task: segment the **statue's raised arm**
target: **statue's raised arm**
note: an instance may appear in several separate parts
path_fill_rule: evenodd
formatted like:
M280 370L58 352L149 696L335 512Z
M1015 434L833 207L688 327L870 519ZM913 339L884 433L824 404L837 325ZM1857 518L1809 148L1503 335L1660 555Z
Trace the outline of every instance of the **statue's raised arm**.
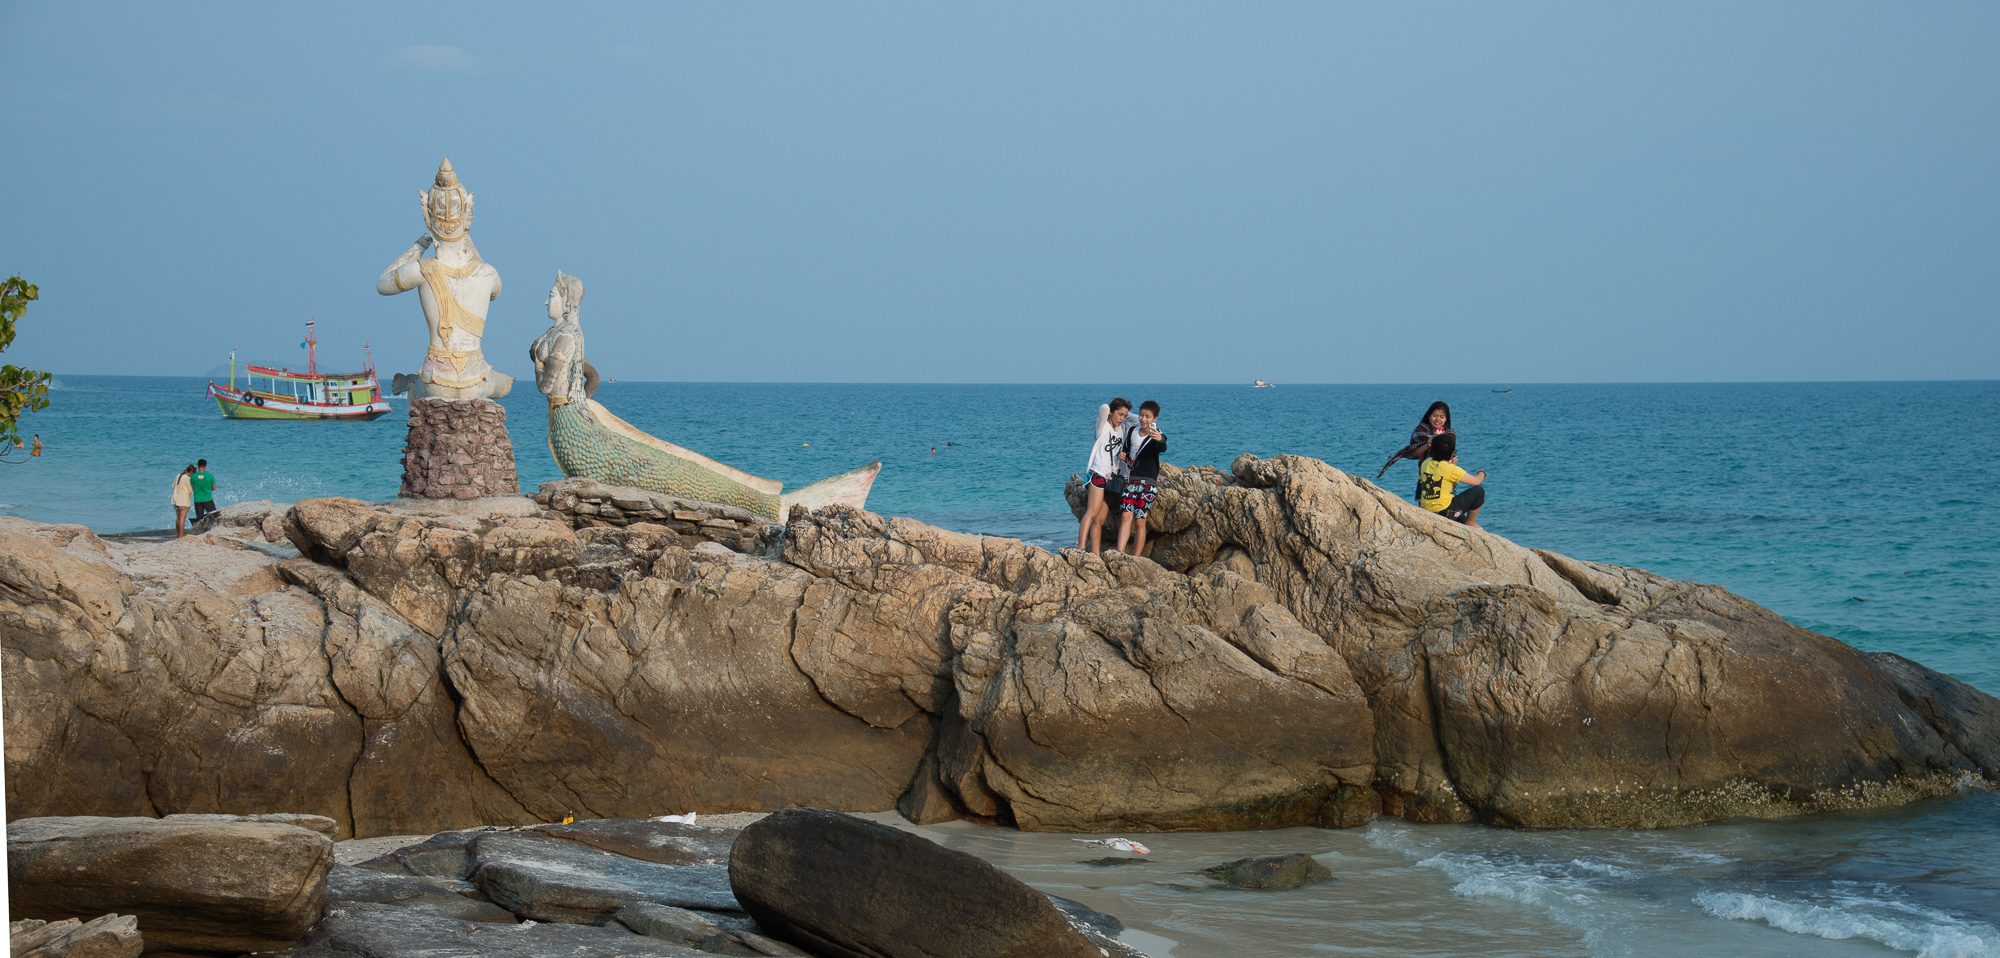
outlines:
M504 397L514 381L485 362L481 347L490 302L499 295L501 284L498 272L480 257L468 234L473 212L473 194L461 185L448 159L441 164L431 190L419 192L420 205L428 231L378 277L377 292L387 296L417 289L429 332L425 361L419 372L394 376L392 391L418 398L472 399ZM436 255L425 259L421 255L435 237Z
M413 264L433 244L432 236L427 232L420 235L404 253L391 263L378 280L377 290L380 295L395 295L413 288L421 279L421 269Z

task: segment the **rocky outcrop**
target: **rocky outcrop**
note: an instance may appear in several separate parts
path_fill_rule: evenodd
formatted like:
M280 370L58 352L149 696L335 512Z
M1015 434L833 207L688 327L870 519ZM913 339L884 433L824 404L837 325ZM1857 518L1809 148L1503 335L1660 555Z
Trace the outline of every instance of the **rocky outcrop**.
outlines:
M637 488L607 484L594 479L578 477L542 483L532 500L558 519L581 531L595 528L660 527L675 534L688 548L705 541L714 542L734 551L761 555L769 551L782 538L782 527L736 505L691 501Z
M484 774L460 736L437 642L389 603L356 587L335 569L295 560L295 569L221 531L155 546L112 546L80 527L47 527L0 519L0 668L4 668L8 813L16 818L56 813L124 815L288 809L331 817L343 835L412 832L479 823L536 820ZM409 517L384 511L391 528L418 542L457 542L477 536L474 521ZM513 562L544 556L531 520L528 528L485 536ZM338 501L323 512L373 520L377 514L357 503ZM412 610L423 594L420 582L390 596ZM568 530L543 522L553 538L574 544ZM399 542L387 531L376 543Z
M599 526L554 506L535 516L425 516L338 498L300 502L285 515L285 534L303 555L280 562L217 533L164 546L108 545L79 529L0 521L0 658L5 674L9 814L289 810L329 815L350 835L427 832L467 825L814 805L866 811L899 807L919 822L961 816L1051 830L1207 829L1359 824L1374 814L1507 825L1649 827L1901 803L2000 778L2000 701L1897 656L1863 654L1719 589L1529 549L1446 521L1313 459L1244 457L1229 470L1165 468L1148 557L1054 552L837 507L793 513L782 537L742 552L651 521Z
M736 844L728 872L738 900L759 924L815 953L833 958L1097 958L1114 952L1084 934L1046 897L982 860L893 828L821 809L790 809L774 814L747 827Z
M281 822L248 820L69 817L15 820L7 828L9 906L14 915L48 921L99 916L110 911L135 917L148 945L155 950L231 953L283 949L299 938L319 919L326 892L326 876L333 863L332 841L320 832Z
M1151 555L1170 570L1241 569L1267 586L1351 666L1375 717L1376 785L1385 812L1414 819L1542 826L1659 827L1737 816L1774 817L1804 812L1896 804L1950 792L1970 781L2000 783L2000 701L1895 655L1869 654L1790 625L1774 614L1724 590L1530 549L1424 512L1373 485L1311 460L1244 456L1226 473L1211 469L1171 470L1151 525L1161 534Z
M233 527L239 535L269 543L285 542L283 518L290 505L271 500L255 500L228 504L189 525L189 532L204 533L220 527Z

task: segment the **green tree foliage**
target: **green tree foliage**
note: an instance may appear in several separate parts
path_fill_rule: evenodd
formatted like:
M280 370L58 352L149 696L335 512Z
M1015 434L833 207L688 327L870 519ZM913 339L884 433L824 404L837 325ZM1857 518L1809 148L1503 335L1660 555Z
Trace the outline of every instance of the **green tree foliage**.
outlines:
M0 456L24 445L18 430L20 418L27 413L46 408L49 403L47 396L50 373L26 369L9 364L0 367ZM17 275L0 282L0 354L11 345L16 335L16 320L25 314L28 302L38 299L39 289Z

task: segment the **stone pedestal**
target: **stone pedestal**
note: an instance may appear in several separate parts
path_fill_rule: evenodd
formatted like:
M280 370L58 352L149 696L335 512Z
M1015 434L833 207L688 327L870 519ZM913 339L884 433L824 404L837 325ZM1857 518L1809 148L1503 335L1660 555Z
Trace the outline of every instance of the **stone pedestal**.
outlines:
M408 435L404 452L404 472L400 495L407 498L464 500L492 496L520 496L513 450L505 424L506 414L502 405L488 399L458 400L428 398L409 401Z

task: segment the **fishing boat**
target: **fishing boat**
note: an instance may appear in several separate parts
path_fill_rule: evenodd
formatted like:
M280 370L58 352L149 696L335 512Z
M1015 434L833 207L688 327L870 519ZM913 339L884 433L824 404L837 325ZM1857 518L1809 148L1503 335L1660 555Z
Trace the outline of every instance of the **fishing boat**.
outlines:
M1258 379L1253 381L1253 388L1271 388L1275 386L1274 382Z
M361 373L318 373L316 365L316 338L312 319L306 325L307 370L300 372L245 363L244 385L238 387L235 351L230 353L230 380L226 386L209 381L206 392L227 417L249 419L318 420L374 420L392 411L381 390L368 346L364 343L364 363Z
M1511 393L1513 390L1511 386L1504 388L1497 388L1490 390L1494 393Z

